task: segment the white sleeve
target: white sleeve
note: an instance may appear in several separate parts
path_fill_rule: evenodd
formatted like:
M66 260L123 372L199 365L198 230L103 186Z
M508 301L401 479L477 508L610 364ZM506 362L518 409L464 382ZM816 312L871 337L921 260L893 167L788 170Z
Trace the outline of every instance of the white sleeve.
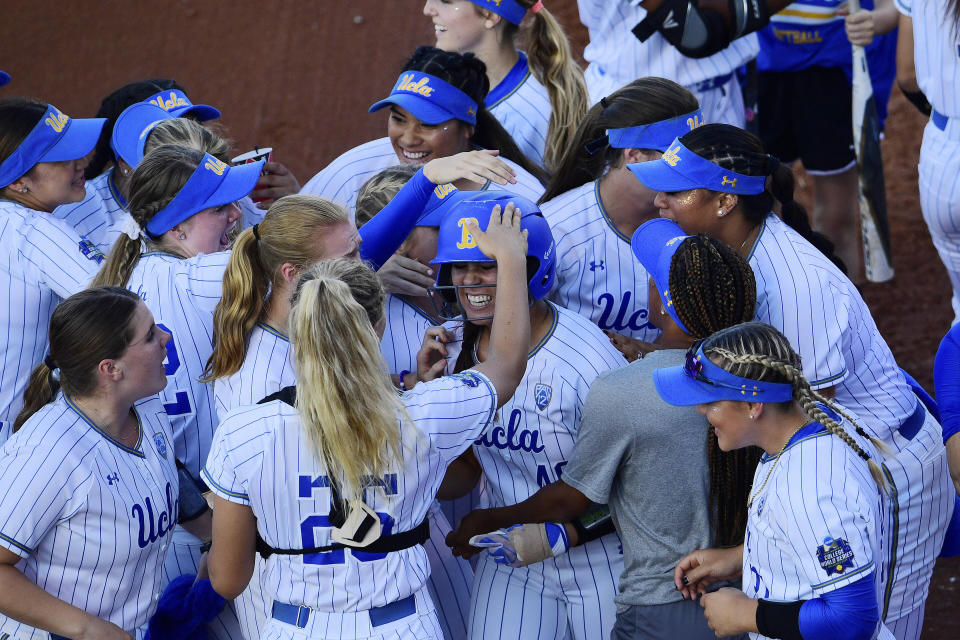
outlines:
M262 459L262 448L258 455L254 452L260 438L240 438L241 444L233 444L232 436L236 430L246 426L240 416L231 413L228 418L222 422L215 431L206 463L201 471L201 477L213 493L226 500L237 504L250 505L249 491L243 470L238 467L237 460L242 460L247 465Z
M33 274L37 282L43 283L63 299L84 289L96 274L104 256L94 244L80 235L64 221L47 216L35 220L33 225L23 234L20 245L20 258L25 271Z
M430 382L418 384L414 389L404 394L402 400L419 431L426 436L447 464L465 451L490 423L495 413L498 402L495 388L486 376L476 370L470 369L461 373L448 375Z
M212 316L222 296L224 272L231 254L228 250L216 253L201 255L191 259L191 265L187 276L188 280L186 286L193 301L198 309Z
M894 4L898 11L905 16L912 18L912 0L894 0Z

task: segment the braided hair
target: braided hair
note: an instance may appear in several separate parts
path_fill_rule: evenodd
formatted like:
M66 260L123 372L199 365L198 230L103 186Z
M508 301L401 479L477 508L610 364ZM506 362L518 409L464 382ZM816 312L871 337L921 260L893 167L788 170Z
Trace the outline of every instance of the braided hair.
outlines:
M670 295L678 316L692 339L704 339L723 329L752 320L756 303L756 285L753 270L744 258L723 242L704 233L687 238L680 244L671 262L669 277ZM724 452L718 445L716 434L707 429L707 458L710 478L709 491L711 522L719 546L735 546L743 541L747 520L747 502L755 469L763 453L759 447L748 447Z
M467 94L478 106L474 131L469 141L482 148L499 150L501 156L514 162L533 175L542 183L546 182L547 176L545 171L526 157L509 134L492 114L485 108L485 99L490 89L489 80L486 74L486 65L472 53L459 54L428 46L419 46L403 68L403 71L415 70L435 76Z
M887 482L880 466L839 423L829 416L817 403L827 406L851 424L860 436L870 441L880 451L888 450L882 443L866 434L853 417L832 401L813 389L802 374L800 358L792 348L787 340L778 330L767 324L756 322L749 322L720 331L704 341L702 346L704 354L720 367L735 375L754 380L793 385L793 401L779 404L789 407L794 401L810 419L823 425L827 431L841 440L867 463L874 481L882 490L887 490Z
M780 203L782 220L808 241L845 273L846 267L840 258L835 255L833 243L822 234L812 230L806 210L794 200L795 182L791 168L772 156L767 155L760 139L746 131L727 124L706 124L681 137L680 141L694 153L724 168L749 176L770 176L769 188L757 195L738 195L745 218L753 226L759 226L773 209L774 200Z
M176 90L185 91L181 85L172 79L154 78L130 83L119 88L104 98L97 112L95 117L108 119L103 127L92 158L85 170L85 179L90 180L101 174L109 163L116 163L117 159L110 145L110 141L115 123L122 112L131 105L141 102L160 91L169 90Z
M140 238L133 239L124 234L119 236L102 266L90 286L126 286L144 247L144 237L147 244L161 246L161 237L151 236L146 229L147 223L160 211L169 205L186 183L203 160L204 152L177 145L165 145L149 153L138 166L131 177L129 206L131 215L142 231Z

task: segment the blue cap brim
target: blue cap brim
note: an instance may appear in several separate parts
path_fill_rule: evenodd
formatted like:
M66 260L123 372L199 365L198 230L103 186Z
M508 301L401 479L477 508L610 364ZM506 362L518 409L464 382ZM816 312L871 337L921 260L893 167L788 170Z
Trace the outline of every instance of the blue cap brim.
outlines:
M148 135L144 135L145 130L153 123L173 118L172 114L150 103L137 103L124 110L116 121L111 138L111 147L116 155L121 158L132 168L136 168L142 159L144 146Z
M185 117L189 114L194 114L199 121L206 121L221 118L221 112L217 109L209 105L198 104L188 105L188 106L171 109L168 113L174 117Z
M670 167L667 163L660 160L647 161L647 162L628 164L630 171L648 188L655 191L670 193L700 188L702 185L692 179L682 175Z
M392 105L402 107L424 124L433 125L448 121L457 118L452 113L440 107L435 103L414 94L398 93L373 104L368 111L372 113Z
M704 390L704 386L685 373L682 366L672 367L654 370L653 379L656 390L662 399L668 404L675 406L690 406L709 403L717 400Z
M8 84L11 80L11 76L7 73L3 71L0 71L0 86L4 86Z
M659 263L667 242L674 238L687 235L675 222L666 218L655 218L643 224L636 230L631 239L631 246L634 254L649 274L654 275L656 279ZM657 282L658 286L669 284Z
M266 160L261 160L257 162L233 166L228 169L225 176L216 189L204 202L198 210L216 207L238 200L248 195L254 189Z
M97 143L106 120L105 118L74 119L70 120L68 125L60 139L39 158L36 162L56 162L74 160L84 157L92 151Z

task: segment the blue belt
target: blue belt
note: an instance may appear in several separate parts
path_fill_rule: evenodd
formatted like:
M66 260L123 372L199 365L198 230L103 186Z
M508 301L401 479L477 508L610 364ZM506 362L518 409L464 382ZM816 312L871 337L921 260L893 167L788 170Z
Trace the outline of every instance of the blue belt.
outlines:
M917 434L925 422L927 410L923 403L918 400L915 409L911 415L902 422L898 430L901 435L908 440L912 440Z
M693 89L697 91L704 92L725 86L734 74L732 72L724 75L714 77L695 84L693 85Z
M368 611L371 626L375 627L395 621L410 615L416 612L416 604L414 594L405 598L383 606L373 608ZM309 607L295 605L274 601L272 609L272 617L282 622L293 625L301 629L306 627L311 611Z
M942 131L945 131L947 124L949 120L949 117L942 114L935 110L932 110L931 117L932 122L936 127Z

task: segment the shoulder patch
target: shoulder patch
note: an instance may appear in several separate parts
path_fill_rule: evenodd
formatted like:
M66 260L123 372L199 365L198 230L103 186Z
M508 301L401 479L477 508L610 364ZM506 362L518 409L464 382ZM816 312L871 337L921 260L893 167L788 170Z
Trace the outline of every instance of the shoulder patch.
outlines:
M834 539L828 536L824 540L822 545L817 548L816 555L821 566L825 571L827 576L843 574L846 570L853 567L854 554L848 542L842 538Z
M79 242L79 249L84 256L88 259L97 262L98 264L103 262L105 258L104 254L98 249L96 245L86 238L84 236Z
M153 434L153 441L158 452L161 457L165 459L167 454L167 448L166 441L164 435L160 432L158 432Z
M549 404L552 397L552 389L549 385L541 383L536 383L534 391L534 398L537 409L543 411Z
M454 374L447 376L453 379L458 380L467 387L476 387L480 385L482 381L475 373L468 371Z

